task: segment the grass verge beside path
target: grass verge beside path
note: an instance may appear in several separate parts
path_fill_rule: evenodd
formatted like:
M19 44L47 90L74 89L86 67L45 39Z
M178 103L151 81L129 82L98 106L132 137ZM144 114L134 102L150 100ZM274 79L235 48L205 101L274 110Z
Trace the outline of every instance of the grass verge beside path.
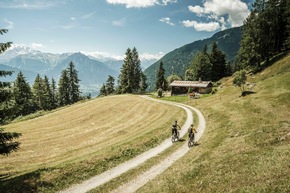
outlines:
M159 192L169 193L178 192L201 192L205 193L218 192L290 192L290 111L290 56L289 54L284 58L258 74L248 78L248 82L256 83L252 90L256 93L242 97L238 97L241 95L239 88L232 86L232 78L224 80L222 86L217 93L211 96L191 101L192 105L202 111L206 117L207 127L198 147L198 151L190 151L188 155L177 161L175 165L137 191L138 193ZM187 104L188 99L184 99Z
M14 131L23 133L20 139L21 145L21 149L7 157L0 157L0 183L0 190L6 192L53 192L64 189L72 184L77 183L89 178L117 165L159 144L165 139L170 137L170 126L175 119L179 119L181 124L186 120L185 112L180 108L154 102L143 99L138 96L128 95L122 96L99 98L84 103L73 105L53 113L49 114L30 120L10 124L6 126L6 131Z

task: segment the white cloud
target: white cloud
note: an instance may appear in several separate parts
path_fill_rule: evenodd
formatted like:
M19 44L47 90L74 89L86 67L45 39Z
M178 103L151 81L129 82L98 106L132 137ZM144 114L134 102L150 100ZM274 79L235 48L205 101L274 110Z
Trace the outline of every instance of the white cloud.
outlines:
M126 22L126 18L120 18L122 19L112 21L112 25L115 26L116 26L120 27L125 26Z
M245 3L240 0L205 0L203 6L189 6L189 11L197 14L197 16L201 17L207 15L207 19L208 18L215 20L215 22L220 22L224 29L227 23L229 25L232 27L241 26L250 13L250 11L246 3ZM225 17L227 17L226 21Z
M43 44L39 43L32 43L31 46L34 50L35 49L44 48L45 46Z
M185 27L193 27L198 31L205 31L210 32L214 31L218 29L220 29L220 24L217 22L201 23L203 22L199 23L196 21L191 21L187 20L182 22Z
M163 22L172 26L175 26L175 24L170 21L172 20L168 17L163 18L159 19L159 21Z
M199 6L188 6L189 10L190 11L197 14L197 16L201 16L205 13L204 8L203 8Z
M13 22L8 20L9 19L4 19L4 22L7 23L7 26L3 28L7 29L11 29L14 28L14 23Z
M126 5L126 8L141 8L150 7L158 4L161 5L166 5L170 3L174 3L178 1L176 0L107 0L108 3L113 4L121 4Z

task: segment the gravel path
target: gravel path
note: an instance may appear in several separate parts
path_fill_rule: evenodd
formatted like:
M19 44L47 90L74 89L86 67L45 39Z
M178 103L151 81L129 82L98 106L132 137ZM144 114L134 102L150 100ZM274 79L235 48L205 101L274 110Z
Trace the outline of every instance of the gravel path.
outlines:
M60 192L62 193L83 193L95 188L117 177L131 169L136 167L147 160L157 155L162 152L168 148L172 145L171 139L166 139L165 141L156 147L145 152L136 157L121 164L84 182L80 184L75 185L68 189ZM135 191L162 172L172 165L175 161L185 155L188 150L187 143L186 143L172 154L158 164L154 166L149 170L139 176L131 182L126 183L112 192L122 192L126 193ZM160 102L177 106L184 109L187 114L187 119L180 132L180 137L184 136L187 132L188 128L192 122L193 118L191 109L197 113L199 120L199 124L197 128L196 140L198 141L202 135L205 128L205 121L203 116L201 112L193 107L177 103L170 102L157 100L147 97L143 97L149 100L152 100Z

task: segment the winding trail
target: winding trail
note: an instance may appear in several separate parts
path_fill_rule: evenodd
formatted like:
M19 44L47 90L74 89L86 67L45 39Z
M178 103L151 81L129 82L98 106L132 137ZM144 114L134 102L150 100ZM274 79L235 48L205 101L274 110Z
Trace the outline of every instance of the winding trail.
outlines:
M156 147L149 150L132 159L125 162L96 176L79 184L73 186L68 189L62 191L59 193L84 193L101 185L117 177L131 169L136 167L152 157L156 156L168 148L172 145L171 139L166 139L165 141ZM156 165L152 167L147 171L140 175L132 181L129 182L112 191L112 192L125 193L134 192L138 189L144 185L149 181L164 171L174 163L178 159L185 155L190 149L187 147L187 143L183 143L185 144L182 146L173 153L167 157L162 161ZM180 133L180 137L184 136L187 132L188 127L189 127L193 120L192 109L198 115L199 123L197 128L196 141L200 139L203 134L205 127L205 120L201 112L197 109L193 107L186 105L172 102L156 100L148 97L142 96L146 99L168 104L177 106L185 110L187 114L187 118L185 123L182 127Z

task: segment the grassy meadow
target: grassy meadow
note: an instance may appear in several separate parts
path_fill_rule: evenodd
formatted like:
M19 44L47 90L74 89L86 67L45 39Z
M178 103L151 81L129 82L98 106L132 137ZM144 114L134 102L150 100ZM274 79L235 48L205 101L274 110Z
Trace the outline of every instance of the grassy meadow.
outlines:
M41 116L32 119L16 122L5 126L6 131L15 131L23 134L18 140L21 144L19 151L13 153L7 157L5 156L0 157L0 190L6 192L53 192L65 188L74 183L80 182L104 171L141 153L159 144L166 138L170 137L172 122L176 119L181 122L185 121L186 115L181 108L150 101L134 95L122 95L109 97L99 98L69 106Z
M183 102L190 104L200 109L206 117L207 125L204 135L201 139L199 146L195 147L182 159L178 160L176 164L161 175L137 191L138 193L153 192L159 193L182 192L264 192L290 192L290 53L271 66L260 72L248 77L247 81L255 84L251 91L255 93L240 98L241 92L239 88L232 85L232 77L223 80L216 94L196 100L190 101L184 96ZM176 100L172 98L168 100Z

